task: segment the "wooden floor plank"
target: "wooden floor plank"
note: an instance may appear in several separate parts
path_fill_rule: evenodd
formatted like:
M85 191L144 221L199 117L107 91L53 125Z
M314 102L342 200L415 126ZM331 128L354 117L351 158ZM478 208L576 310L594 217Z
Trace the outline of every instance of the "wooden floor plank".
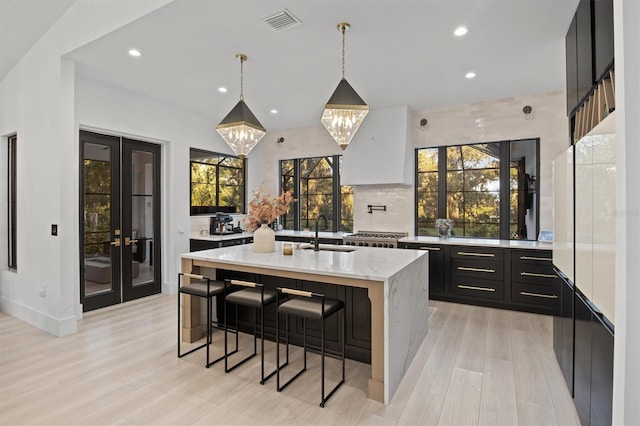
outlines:
M485 363L485 368L483 376L479 420L479 425L499 425L510 426L518 423L517 407L513 366L513 362L487 357Z
M259 356L227 375L221 363L204 368L205 352L200 350L179 360L176 355L176 333L177 305L176 296L159 295L85 314L78 324L78 333L60 338L53 337L0 311L0 403L1 423L15 425L62 424L84 425L210 424L361 424L365 425L506 424L578 424L577 415L551 348L551 318L545 316L433 301L429 332L391 403L386 405L366 398L370 365L348 360L346 369L347 381L322 409L319 405L319 358L317 354L309 354L309 369L282 393L275 390L275 379L259 385ZM328 387L339 377L340 363L334 359L327 359ZM275 343L267 343L265 349L267 364L274 364ZM221 354L222 340L220 331L215 331L213 354ZM252 350L251 336L240 335L244 350ZM292 361L301 362L301 350L293 348Z
M458 368L454 368L451 379L451 383L448 390L443 406L438 425L478 425L483 373Z

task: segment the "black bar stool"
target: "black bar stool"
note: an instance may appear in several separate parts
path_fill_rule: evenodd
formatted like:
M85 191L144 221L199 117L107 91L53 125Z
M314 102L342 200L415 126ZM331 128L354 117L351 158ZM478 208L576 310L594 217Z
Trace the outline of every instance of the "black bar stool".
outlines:
M178 357L180 358L202 348L206 347L206 366L207 368L225 358L226 354L210 362L210 350L212 331L212 300L213 298L226 293L226 286L225 282L213 280L205 276L188 273L178 273L178 284L179 288L178 293ZM207 338L205 343L184 353L181 353L181 310L180 308L181 302L180 294L185 295L194 296L206 299L207 307ZM198 282L192 282L182 286L183 277L198 280ZM219 327L216 321L216 326Z
M303 368L280 387L280 355L279 344L277 345L276 354L277 392L281 391L302 374L307 368L306 319L321 320L321 400L320 407L324 407L328 400L345 381L345 349L346 321L343 301L336 299L327 298L322 294L286 288L278 288L277 298L278 314L282 313L286 314L286 332L288 337L288 315L303 317L303 338L304 364ZM342 379L325 398L325 320L330 316L342 309L343 316L342 339ZM280 293L287 295L297 296L279 304L279 298ZM276 341L279 342L279 326L278 321L279 315L276 315ZM288 359L288 338L287 340L287 361Z
M229 290L225 298L224 310L225 326L225 372L230 372L250 359L257 355L257 326L258 308L260 311L260 329L261 351L261 377L260 384L264 384L266 380L276 374L276 369L270 373L265 378L264 365L264 307L277 301L276 292L264 289L262 284L238 280L226 280ZM230 367L229 368L228 356L238 351L238 334L236 331L235 351L230 353L228 352L227 331L227 303L231 303L254 308L254 350L252 354ZM238 310L236 307L235 314L235 320L236 330L238 329ZM233 287L245 287L235 292Z

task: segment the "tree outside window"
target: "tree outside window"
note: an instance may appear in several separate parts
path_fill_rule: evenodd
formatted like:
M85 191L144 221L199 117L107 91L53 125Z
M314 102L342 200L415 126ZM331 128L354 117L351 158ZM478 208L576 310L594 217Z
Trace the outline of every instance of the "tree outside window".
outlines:
M191 173L191 214L197 214L217 212L240 213L245 211L245 161L236 157L199 150L191 149L191 159L190 163Z
M295 210L281 217L281 223L284 229L295 229L314 228L317 216L324 215L327 219L327 231L353 231L353 189L348 186L339 186L341 156L325 156L309 158L286 160L280 161L281 179L281 191L292 190L296 199L298 199Z

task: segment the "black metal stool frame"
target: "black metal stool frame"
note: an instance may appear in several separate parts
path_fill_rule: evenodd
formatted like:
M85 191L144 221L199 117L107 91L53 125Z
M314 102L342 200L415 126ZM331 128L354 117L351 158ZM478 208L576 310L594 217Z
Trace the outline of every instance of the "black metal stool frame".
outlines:
M342 338L342 351L341 355L342 361L342 374L341 381L325 396L325 295L318 293L287 288L283 288L277 287L276 303L278 307L280 306L279 299L279 294L291 295L295 296L321 299L321 371L321 400L320 407L324 407L326 403L329 399L345 381L345 348L346 326L346 315L345 311L346 307L341 307L343 317ZM287 334L286 345L286 355L287 363L281 367L279 365L280 355L279 345L277 345L276 354L276 361L277 391L280 392L306 371L307 367L306 323L306 317L302 317L303 321L303 343L304 361L303 368L285 383L281 387L280 382L280 370L289 362L289 349L288 334L289 314L285 313L285 333ZM279 312L276 316L276 341L279 342L279 326L278 322L279 316Z
M232 303L239 305L233 301L228 302L225 295L224 309L225 329L225 372L227 373L232 371L257 355L257 312L258 308L254 306L254 328L253 332L254 340L254 349L253 353L229 367L228 356L238 351L239 344L238 327L238 311L237 306L235 312L236 335L235 344L236 348L234 352L228 353L227 324L227 303ZM261 377L260 384L263 385L267 380L275 375L277 371L277 367L265 377L264 368L264 310L265 306L264 301L264 284L238 280L225 280L227 287L236 286L240 286L250 288L259 288L261 293L260 314L261 355Z
M212 361L210 361L210 346L212 342L212 332L213 324L211 303L213 298L221 294L226 296L227 290L226 281L223 292L211 294L211 283L212 279L206 276L189 273L181 273L178 274L178 348L178 358L181 358L205 347L206 347L206 362L205 367L208 368L212 365L224 359L225 359L226 354L219 357ZM180 294L207 299L207 337L206 342L201 345L191 349L185 353L181 353L181 299ZM181 291L182 288L181 283L183 277L199 280L205 280L207 284L207 296L203 296ZM222 329L216 320L216 327L214 328ZM230 353L230 355L238 351L236 346L236 350Z

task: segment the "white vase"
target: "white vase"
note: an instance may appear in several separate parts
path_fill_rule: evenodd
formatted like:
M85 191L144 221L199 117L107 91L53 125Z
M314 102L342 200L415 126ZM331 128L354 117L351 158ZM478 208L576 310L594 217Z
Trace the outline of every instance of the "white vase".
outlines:
M255 252L264 253L275 252L275 233L268 225L263 223L260 228L254 231L253 242L253 247Z

